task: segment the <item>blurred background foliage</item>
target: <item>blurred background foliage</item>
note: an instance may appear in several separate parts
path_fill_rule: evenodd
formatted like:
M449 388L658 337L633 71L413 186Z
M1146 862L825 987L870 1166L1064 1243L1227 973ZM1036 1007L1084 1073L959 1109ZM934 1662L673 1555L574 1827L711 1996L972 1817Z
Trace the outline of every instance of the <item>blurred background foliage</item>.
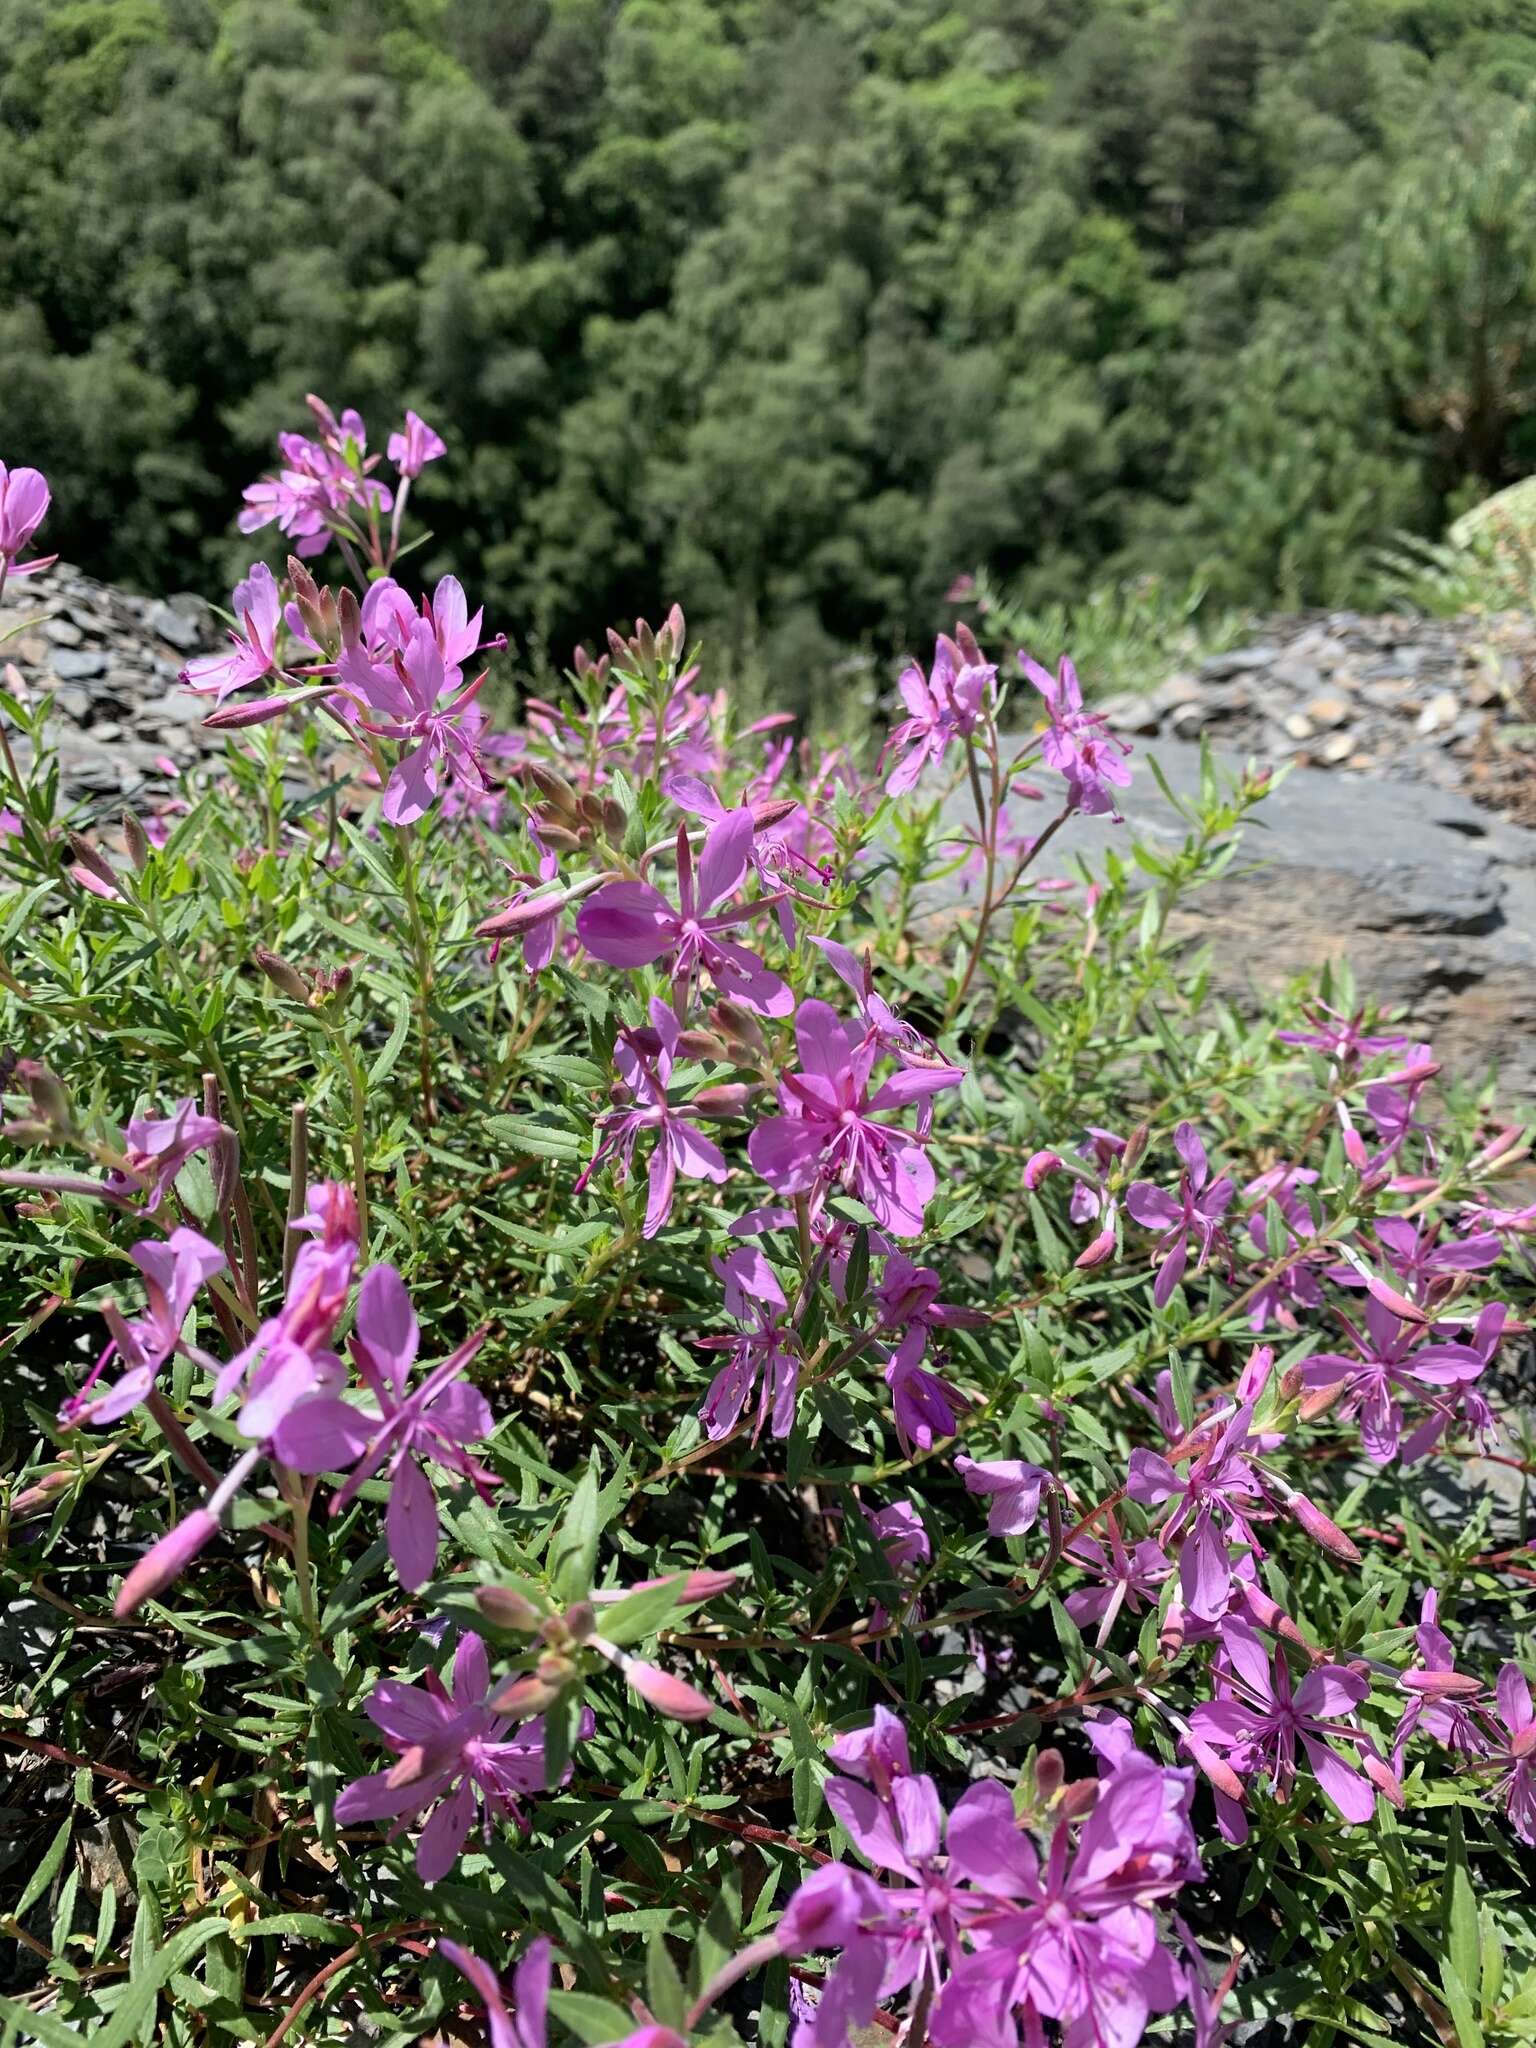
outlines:
M1437 541L1459 512L1536 465L1536 0L0 0L0 451L48 471L57 495L48 540L103 577L222 596L252 550L232 532L234 501L311 389L364 410L376 437L411 403L448 437L451 454L422 480L428 571L454 564L533 658L681 596L719 663L772 671L781 702L856 651L883 656L929 637L958 573L978 569L1031 618L1156 581L1181 631L1189 609L1373 602L1395 534Z

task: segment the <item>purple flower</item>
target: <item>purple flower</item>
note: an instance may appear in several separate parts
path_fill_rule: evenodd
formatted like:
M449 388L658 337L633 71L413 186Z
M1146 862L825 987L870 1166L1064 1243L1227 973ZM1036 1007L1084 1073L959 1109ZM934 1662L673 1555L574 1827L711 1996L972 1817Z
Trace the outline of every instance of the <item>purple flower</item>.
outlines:
M338 1796L334 1813L341 1826L388 1819L390 1840L426 1817L415 1853L420 1880L431 1885L447 1875L457 1862L478 1810L487 1841L496 1817L524 1825L521 1800L546 1788L545 1730L542 1719L524 1720L507 1740L511 1721L488 1706L489 1672L485 1646L476 1633L462 1635L453 1662L450 1691L432 1671L420 1686L387 1679L376 1686L364 1709L399 1760L393 1767L352 1782ZM595 1725L589 1710L583 1710L577 1740L589 1738ZM559 1782L569 1782L569 1765Z
M1313 1028L1306 1030L1279 1031L1276 1035L1283 1044L1315 1047L1340 1063L1351 1063L1361 1058L1405 1048L1410 1042L1404 1035L1362 1035L1363 1011L1357 1011L1349 1018L1319 1001L1303 1010Z
M1184 1605L1197 1619L1211 1621L1226 1612L1233 1573L1228 1546L1234 1541L1252 1543L1251 1514L1266 1501L1249 1454L1253 1406L1245 1402L1220 1429L1211 1428L1183 1477L1162 1455L1139 1446L1130 1455L1126 1493L1145 1507L1174 1503L1159 1532L1160 1546L1169 1554L1179 1545L1180 1585Z
M782 1077L779 1103L787 1114L758 1123L749 1140L749 1158L756 1169L779 1194L811 1193L815 1207L838 1185L864 1203L880 1226L901 1238L920 1235L924 1211L936 1185L933 1168L915 1134L877 1120L880 1113L923 1101L964 1078L959 1068L905 1069L887 1078L871 1096L868 1084L878 1049L858 1036L823 1002L809 999L800 1006L795 1028L802 1069Z
M260 562L253 564L246 579L235 587L231 606L238 624L228 635L232 651L226 655L210 657L189 664L180 674L181 682L196 693L212 695L219 705L236 690L263 679L278 667L276 645L281 609L278 584L269 566Z
M1112 788L1129 788L1133 778L1125 759L1130 749L1112 734L1103 718L1086 711L1073 662L1063 656L1056 678L1021 651L1017 659L1025 675L1041 694L1051 723L1041 746L1042 759L1065 778L1070 806L1088 815L1107 815L1120 820Z
M194 1229L179 1226L166 1241L146 1240L132 1247L129 1255L144 1276L149 1308L143 1316L126 1322L111 1304L106 1312L112 1339L80 1391L61 1406L58 1419L63 1428L117 1421L148 1396L161 1365L181 1343L181 1332L193 1301L204 1283L226 1267L225 1254ZM92 1399L91 1388L115 1353L127 1368L111 1388Z
M179 1100L170 1118L135 1118L124 1128L124 1165L110 1170L102 1187L109 1197L122 1202L145 1193L144 1213L153 1214L193 1153L221 1145L234 1146L235 1138L218 1120L199 1113L191 1096Z
M1400 1721L1393 1749L1393 1769L1400 1774L1407 1743L1419 1727L1450 1752L1475 1760L1489 1753L1489 1740L1469 1704L1482 1690L1474 1678L1456 1673L1453 1646L1437 1622L1438 1594L1432 1587L1424 1592L1415 1639L1422 1668L1404 1673L1398 1683L1408 1695L1408 1703Z
M654 1237L670 1219L677 1176L723 1183L728 1177L728 1167L718 1147L669 1102L668 1092L681 1027L672 1008L655 996L649 1006L651 1029L623 1029L615 1047L615 1062L631 1106L602 1114L597 1120L598 1146L575 1186L575 1193L584 1192L596 1170L606 1161L614 1161L615 1177L622 1182L630 1175L635 1142L647 1132L655 1135L648 1173L649 1193L643 1236Z
M512 2007L507 2006L496 1971L473 1954L447 1938L438 1939L437 1951L458 1969L474 1989L484 2007L491 2048L547 2048L547 2008L552 1969L552 1948L548 1938L540 1937L532 1941L514 1973Z
M1316 1226L1299 1189L1318 1181L1317 1171L1282 1162L1243 1187L1243 1200L1252 1209L1247 1227L1251 1242L1267 1261L1274 1261L1281 1248L1269 1246L1268 1204L1273 1204L1280 1212L1288 1249L1296 1249L1297 1261L1274 1275L1255 1296L1250 1313L1250 1328L1262 1331L1272 1319L1288 1330L1298 1327L1298 1311L1319 1309L1324 1298L1321 1280L1306 1262L1305 1240L1315 1237Z
M47 481L38 470L28 467L9 469L0 461L0 587L8 576L21 577L48 568L57 558L56 554L22 563L19 559L47 512L51 495Z
M1521 1840L1536 1847L1536 1715L1530 1685L1519 1666L1507 1661L1501 1668L1496 1684L1497 1723L1503 1738L1492 1751L1501 1773L1499 1788L1510 1823Z
M970 736L995 682L996 666L985 662L968 628L960 626L955 640L940 634L929 677L916 662L903 672L897 685L910 716L892 731L882 752L882 761L893 753L901 756L885 782L886 795L897 796L914 789L928 764L939 764L952 741Z
M1439 1435L1449 1417L1446 1406L1432 1400L1435 1390L1464 1387L1482 1374L1503 1327L1503 1304L1494 1304L1479 1322L1479 1343L1424 1343L1425 1325L1398 1316L1372 1294L1365 1302L1363 1332L1341 1314L1340 1318L1355 1347L1355 1355L1320 1353L1305 1361L1299 1371L1308 1394L1303 1413L1312 1416L1341 1396L1340 1414L1359 1418L1363 1448L1374 1463L1386 1465L1398 1455L1404 1423L1404 1399L1432 1401L1431 1436L1412 1445L1417 1456Z
M300 1472L318 1473L356 1465L329 1505L333 1515L345 1509L362 1485L388 1463L390 1489L386 1519L388 1543L400 1583L407 1591L416 1592L433 1575L439 1543L439 1519L435 1494L424 1464L428 1461L462 1476L487 1497L497 1482L464 1448L488 1436L495 1424L485 1395L459 1379L487 1334L482 1330L430 1371L414 1392L406 1391L420 1342L419 1326L401 1276L391 1264L370 1267L360 1287L352 1355L379 1409L371 1415L329 1392L302 1402L279 1420L272 1438L277 1457Z
M678 909L674 909L654 886L641 880L606 883L584 904L577 918L577 935L588 952L608 964L628 969L664 962L672 978L674 1007L686 1011L701 976L707 976L719 992L766 1016L786 1016L794 1006L792 992L752 951L721 934L755 916L767 900L715 909L736 893L745 875L755 827L751 808L743 807L727 814L705 833L696 877L686 826L680 826L677 839Z
M891 1573L899 1581L905 1583L916 1575L916 1570L932 1560L932 1545L917 1507L910 1501L898 1501L877 1512L861 1509L871 1533L879 1544ZM893 1618L878 1602L870 1614L870 1629L877 1633L885 1628ZM901 1618L905 1624L914 1620L920 1611L909 1598L902 1603Z
M293 1228L312 1233L294 1261L283 1308L260 1326L249 1344L224 1365L214 1384L214 1401L222 1403L243 1387L244 1397L235 1422L242 1435L257 1443L268 1442L289 1410L319 1394L338 1394L347 1377L341 1361L329 1344L349 1295L358 1249L358 1219L353 1191L343 1183L327 1182L309 1188L307 1213Z
M883 1374L892 1396L893 1419L904 1456L910 1456L914 1444L926 1452L938 1441L956 1434L959 1418L971 1404L936 1373L909 1360L904 1362L898 1352L888 1359Z
M327 405L312 394L306 399L321 434L315 441L287 431L277 437L282 463L277 476L264 478L243 491L245 504L236 521L242 533L251 533L275 521L283 533L296 541L296 553L306 558L322 552L332 531L350 529L354 512L388 511L394 502L388 489L368 475L380 458L366 458L366 426L357 411L347 408L338 420Z
M1162 1260L1153 1288L1153 1299L1158 1308L1165 1305L1182 1278L1187 1262L1189 1236L1194 1233L1200 1246L1196 1270L1202 1270L1216 1248L1231 1256L1221 1222L1235 1194L1234 1182L1226 1175L1207 1185L1209 1170L1205 1149L1194 1126L1186 1121L1177 1126L1174 1143L1185 1165L1175 1194L1144 1182L1134 1183L1126 1193L1126 1209L1138 1226L1161 1233L1152 1251Z
M787 1303L777 1277L763 1254L756 1247L744 1246L710 1262L725 1285L725 1310L745 1328L738 1335L699 1339L701 1348L729 1350L730 1356L710 1385L700 1412L707 1435L717 1441L733 1432L754 1389L758 1395L753 1440L767 1423L776 1437L786 1437L793 1426L799 1362L796 1352L788 1348Z
M886 1256L879 1284L874 1290L882 1327L903 1332L892 1362L904 1367L916 1364L924 1355L931 1330L986 1327L989 1319L985 1312L939 1301L941 1282L938 1272L931 1267L918 1267L900 1251L893 1250Z
M484 674L465 686L459 667L446 660L436 621L413 614L404 646L384 661L371 659L359 644L342 649L337 675L381 721L364 725L367 732L396 740L404 749L395 763L384 792L382 814L390 824L409 824L423 816L436 798L442 774L459 778L476 788L485 788L485 777L474 742L480 720L471 703L484 681Z
M1467 1235L1458 1241L1440 1242L1440 1225L1431 1224L1421 1230L1407 1217L1387 1216L1378 1218L1372 1228L1387 1262L1404 1282L1404 1292L1416 1303L1428 1307L1447 1296L1464 1273L1486 1270L1498 1263L1504 1250L1498 1235L1490 1231Z
M1295 1689L1284 1651L1277 1646L1272 1659L1252 1626L1235 1616L1224 1623L1215 1671L1218 1697L1194 1709L1188 1727L1201 1745L1223 1754L1240 1779L1265 1778L1276 1800L1287 1801L1295 1784L1298 1741L1325 1796L1347 1822L1359 1825L1371 1819L1376 1801L1372 1783L1332 1745L1336 1740L1362 1747L1377 1766L1379 1783L1392 1777L1352 1718L1369 1691L1369 1679L1350 1668L1329 1663L1312 1668ZM1247 1839L1247 1822L1241 1808L1226 1793L1216 1790L1218 1817L1224 1837L1239 1844Z
M1097 1621L1097 1645L1103 1646L1123 1605L1133 1615L1158 1604L1162 1585L1173 1568L1160 1546L1150 1539L1140 1539L1127 1549L1112 1512L1103 1519L1104 1543L1085 1532L1067 1543L1064 1556L1101 1582L1071 1593L1064 1603L1067 1613L1081 1629Z
M987 1527L991 1535L1001 1537L1022 1536L1032 1529L1037 1520L1043 1493L1057 1484L1047 1469L1025 1461L976 1461L962 1455L954 1457L954 1467L968 1492L990 1498Z
M404 478L416 479L427 464L446 455L446 445L440 436L413 411L407 409L404 431L392 433L387 444L388 459Z

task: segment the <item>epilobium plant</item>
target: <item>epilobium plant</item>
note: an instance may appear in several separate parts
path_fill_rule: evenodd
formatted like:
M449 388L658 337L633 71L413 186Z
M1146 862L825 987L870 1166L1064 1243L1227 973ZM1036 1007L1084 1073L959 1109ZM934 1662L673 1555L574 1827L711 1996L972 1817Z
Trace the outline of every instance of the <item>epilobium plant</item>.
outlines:
M1120 841L1068 884L1035 879L1040 849L1095 813L1111 828L1134 765L1086 705L1076 674L956 632L900 678L906 713L881 752L820 751L772 717L740 730L679 610L576 656L560 690L517 707L481 614L452 575L417 589L404 513L414 478L449 451L415 414L372 456L363 421L312 401L315 425L247 495L242 529L296 545L285 566L255 561L234 596L229 651L185 673L229 753L205 785L147 787L120 821L60 809L43 705L6 703L3 958L8 1413L4 1537L17 1603L0 1737L12 1759L9 2040L717 2044L1130 2048L1145 2035L1217 2045L1242 2022L1307 2023L1307 2039L1495 2044L1536 2039L1528 1434L1520 1418L1536 1228L1522 1121L1334 977L1268 1013L1237 1016L1165 939L1174 903L1227 866L1265 777L1207 775L1175 852ZM0 571L18 574L49 500L41 478L0 468Z

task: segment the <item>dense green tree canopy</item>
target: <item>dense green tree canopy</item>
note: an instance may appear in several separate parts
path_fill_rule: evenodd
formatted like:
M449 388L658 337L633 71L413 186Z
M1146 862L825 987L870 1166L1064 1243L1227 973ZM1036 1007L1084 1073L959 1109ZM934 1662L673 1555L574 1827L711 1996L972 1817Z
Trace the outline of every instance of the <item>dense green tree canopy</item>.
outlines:
M537 651L680 595L721 652L813 663L862 644L886 651L930 632L955 574L984 564L1040 604L1131 571L1200 575L1224 603L1367 596L1372 552L1395 528L1426 530L1536 459L1536 0L0 0L0 453L47 469L58 493L53 535L101 574L219 593L250 550L231 533L232 504L310 388L365 411L378 438L407 402L445 433L452 454L422 482L443 555L476 572L497 618Z

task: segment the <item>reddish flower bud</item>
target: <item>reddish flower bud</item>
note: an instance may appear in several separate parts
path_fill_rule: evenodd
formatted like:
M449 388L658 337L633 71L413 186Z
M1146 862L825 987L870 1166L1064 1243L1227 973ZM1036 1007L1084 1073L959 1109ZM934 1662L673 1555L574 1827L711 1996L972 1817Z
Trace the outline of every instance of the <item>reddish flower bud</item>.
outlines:
M1331 1554L1345 1562L1359 1563L1360 1551L1338 1526L1303 1494L1295 1492L1287 1500L1288 1508L1302 1529Z
M150 842L142 824L131 810L124 809L121 820L126 848L136 872L143 874L148 864L151 852Z
M298 970L273 950L259 946L253 953L254 962L273 985L296 1002L308 1003L312 988Z
M759 829L770 828L791 816L799 807L798 799L790 797L766 798L755 802L751 806L754 825Z
M483 1616L495 1626L523 1633L532 1633L538 1629L545 1617L539 1608L523 1594L513 1589L495 1586L482 1586L475 1592L476 1603Z
M686 1722L703 1721L716 1712L716 1704L690 1685L656 1666L632 1657L622 1656L619 1661L626 1681L648 1704L666 1716Z
M200 1507L191 1513L157 1542L128 1572L114 1602L114 1614L121 1620L130 1616L148 1599L158 1594L173 1582L214 1536L219 1526L216 1516Z

